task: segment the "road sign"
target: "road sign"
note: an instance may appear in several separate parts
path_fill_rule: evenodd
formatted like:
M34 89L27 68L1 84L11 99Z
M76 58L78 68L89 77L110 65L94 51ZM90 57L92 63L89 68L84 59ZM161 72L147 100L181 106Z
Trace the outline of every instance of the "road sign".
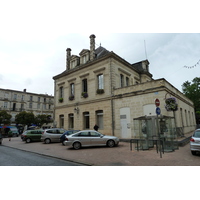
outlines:
M156 114L159 115L161 114L161 110L158 106L156 109Z
M160 106L160 102L159 99L155 99L155 103L156 107L159 107Z

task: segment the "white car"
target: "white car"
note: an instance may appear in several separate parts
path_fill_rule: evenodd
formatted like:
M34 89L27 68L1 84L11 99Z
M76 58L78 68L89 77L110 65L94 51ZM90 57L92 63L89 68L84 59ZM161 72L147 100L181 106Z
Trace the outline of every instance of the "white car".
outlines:
M114 136L110 136L104 135L96 131L92 130L83 130L68 136L66 136L64 143L65 146L70 146L74 148L75 149L80 149L81 147L94 146L104 146L113 147L118 145L119 143L119 138L118 138Z
M194 133L190 139L190 149L192 154L195 155L196 155L196 152L200 152L200 129L196 129Z

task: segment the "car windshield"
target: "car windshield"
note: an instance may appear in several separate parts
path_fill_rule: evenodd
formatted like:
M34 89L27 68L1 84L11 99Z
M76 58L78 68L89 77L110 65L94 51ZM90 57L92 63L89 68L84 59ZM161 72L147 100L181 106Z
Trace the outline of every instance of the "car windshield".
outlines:
M194 137L200 138L200 130L196 131L195 130Z

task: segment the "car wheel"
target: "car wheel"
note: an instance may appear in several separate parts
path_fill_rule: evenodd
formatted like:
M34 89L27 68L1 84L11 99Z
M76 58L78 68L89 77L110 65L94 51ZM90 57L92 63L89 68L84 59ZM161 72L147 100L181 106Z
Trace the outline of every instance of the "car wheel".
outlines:
M108 140L107 142L107 146L110 147L114 147L115 146L115 142L112 140Z
M29 139L28 137L26 140L26 143L30 143L31 141L30 137Z
M76 142L73 144L73 148L77 150L81 148L81 143L80 142Z
M191 151L192 155L196 155L196 151Z
M51 140L48 138L47 139L46 138L44 142L46 143L44 144L47 144L51 143Z

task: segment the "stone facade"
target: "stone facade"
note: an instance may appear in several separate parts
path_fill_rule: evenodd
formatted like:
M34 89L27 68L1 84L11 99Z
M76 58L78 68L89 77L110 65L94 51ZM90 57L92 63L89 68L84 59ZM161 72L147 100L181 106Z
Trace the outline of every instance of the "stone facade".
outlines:
M39 94L27 92L25 88L23 91L4 89L0 89L0 110L5 110L10 114L12 115L12 123L16 122L15 121L15 117L19 112L23 111L32 112L36 116L39 114L44 114L51 115L53 119L54 107L54 97L46 94Z
M145 60L137 63L131 64L113 52L107 50L101 46L94 50L95 36L91 34L90 39L90 50L84 49L79 53L80 57L72 55L68 59L68 66L64 72L53 77L55 90L55 123L58 127L62 127L66 129L92 129L95 124L99 125L99 131L104 134L115 135L121 138L130 138L134 137L133 124L133 119L145 115L155 115L155 106L154 102L156 98L160 99L161 105L160 107L163 115L172 116L174 112L167 112L164 106L165 98L169 96L176 97L179 105L179 110L175 112L177 122L177 126L183 128L184 133L188 132L194 129L195 125L195 120L193 103L180 92L164 79L154 80L149 70L149 61ZM76 59L76 65L71 64Z

